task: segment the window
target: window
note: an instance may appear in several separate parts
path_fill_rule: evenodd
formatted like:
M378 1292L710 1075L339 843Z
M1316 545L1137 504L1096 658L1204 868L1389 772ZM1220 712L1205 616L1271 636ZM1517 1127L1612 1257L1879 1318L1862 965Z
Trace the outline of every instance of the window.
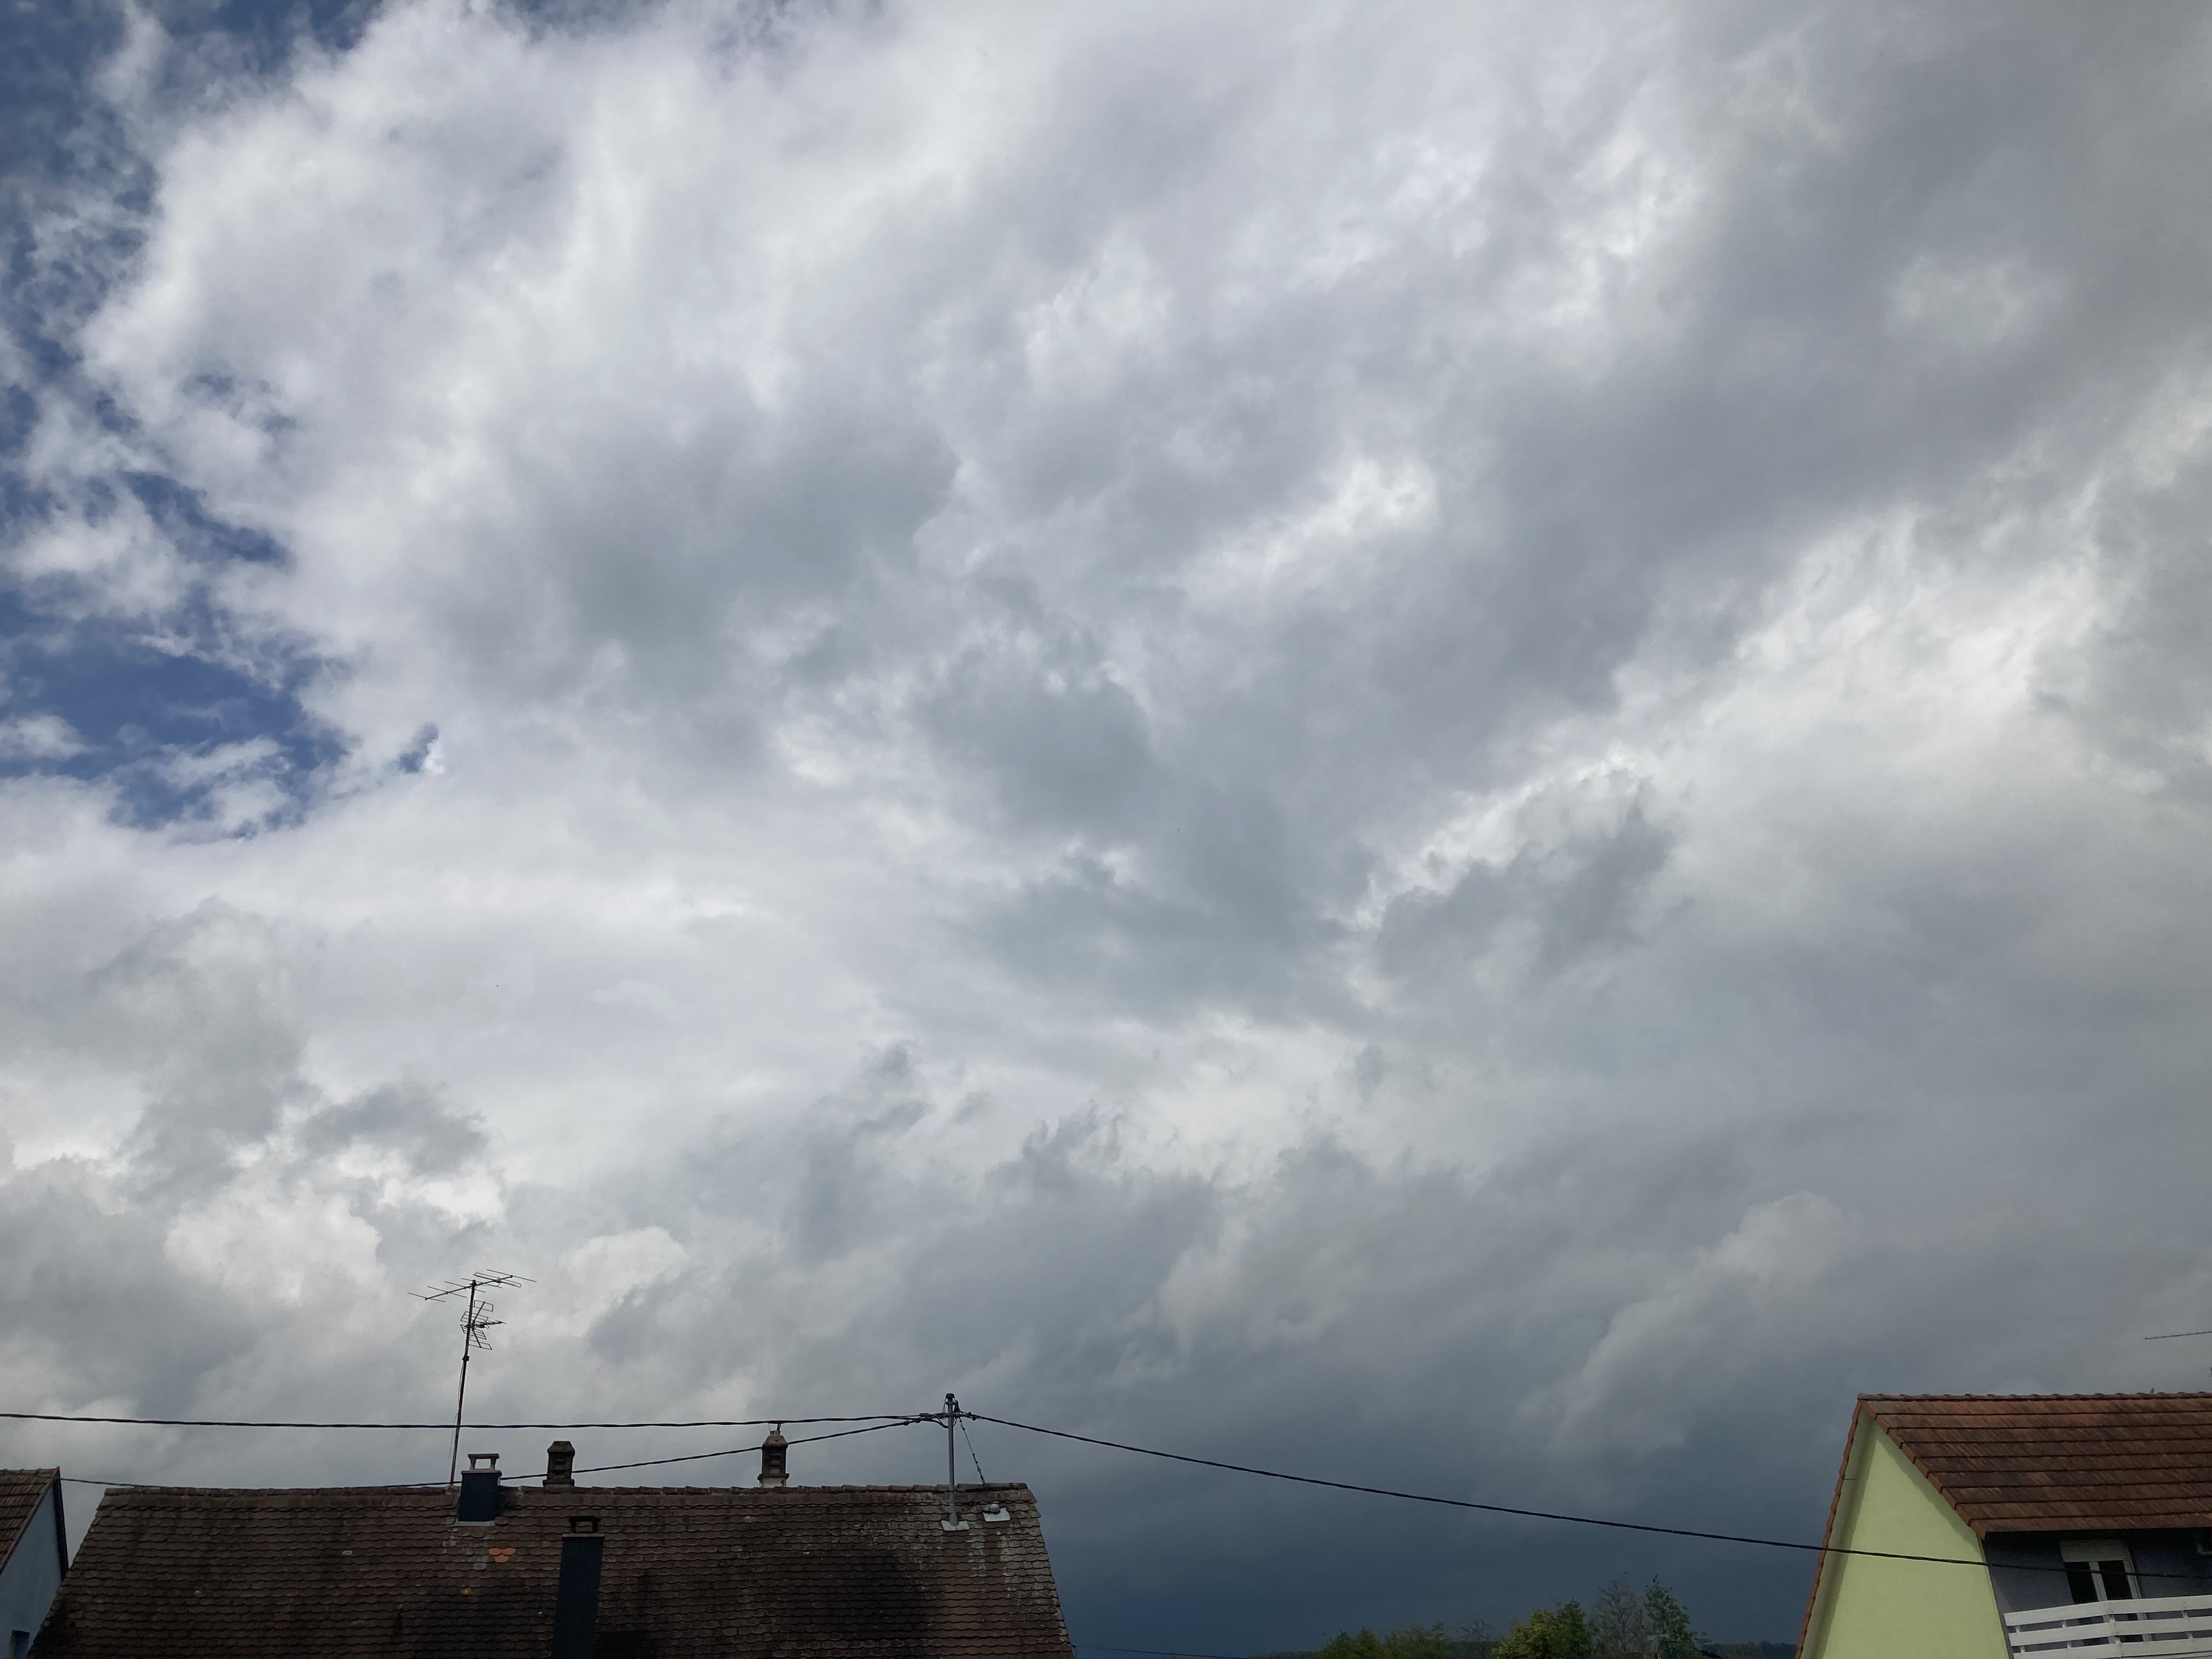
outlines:
M2136 1594L2131 1554L2126 1543L2113 1539L2063 1540L2061 1550L2073 1602L2079 1603L2134 1599Z
M33 1638L33 1632L22 1630L15 1630L11 1632L9 1648L9 1659L23 1659L29 1653Z

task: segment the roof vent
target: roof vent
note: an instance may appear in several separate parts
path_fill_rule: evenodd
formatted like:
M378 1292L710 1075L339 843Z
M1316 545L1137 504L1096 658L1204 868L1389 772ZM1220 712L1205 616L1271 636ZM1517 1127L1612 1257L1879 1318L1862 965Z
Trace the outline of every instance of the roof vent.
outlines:
M761 1444L761 1467L757 1484L764 1488L782 1488L787 1482L787 1443L779 1426L772 1431Z
M470 1468L461 1476L459 1496L454 1517L456 1525L490 1525L496 1521L500 1507L501 1480L497 1453L469 1453Z
M981 1519L988 1523L1004 1523L1011 1521L1011 1514L1002 1504L994 1501L982 1512Z
M572 1515L568 1519L569 1532L562 1540L550 1659L591 1659L595 1644L605 1542L597 1515Z
M574 1488L574 1484L573 1476L575 1451L573 1444L566 1440L557 1440L550 1444L547 1452L547 1470L542 1484L544 1489Z

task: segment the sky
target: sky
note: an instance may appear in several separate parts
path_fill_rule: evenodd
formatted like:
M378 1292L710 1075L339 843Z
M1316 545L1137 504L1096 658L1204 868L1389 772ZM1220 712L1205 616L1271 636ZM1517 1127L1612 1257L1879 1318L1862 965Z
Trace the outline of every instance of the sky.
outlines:
M2142 1339L2210 1324L2212 914L2212 15L2192 4L1157 3L17 3L0 33L0 1395L12 1410L132 1416L434 1420L451 1407L459 1332L416 1292L480 1266L520 1273L471 1384L486 1420L814 1417L936 1406L1345 1480L1673 1526L1817 1540L1854 1394L2202 1388L2212 1344ZM1161 1463L977 1424L975 1464L1036 1488L1077 1642L1245 1654L1362 1624L1487 1620L1660 1573L1718 1639L1790 1638L1807 1588L1802 1555L1445 1512ZM443 1478L444 1437L9 1425L0 1461L111 1479L249 1485ZM799 1481L941 1480L942 1435L916 1427L793 1449ZM714 1449L729 1431L575 1433L580 1464ZM547 1435L472 1435L528 1473ZM747 1481L742 1456L671 1478Z

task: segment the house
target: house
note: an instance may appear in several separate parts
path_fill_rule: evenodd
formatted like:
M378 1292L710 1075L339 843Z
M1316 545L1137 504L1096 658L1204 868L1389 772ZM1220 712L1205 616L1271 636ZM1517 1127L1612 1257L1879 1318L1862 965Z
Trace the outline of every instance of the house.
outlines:
M38 1640L38 1659L134 1659L167 1652L212 1659L1073 1659L1033 1495L1022 1485L960 1487L961 1522L949 1526L945 1487L782 1486L781 1437L756 1488L589 1486L573 1483L573 1449L556 1442L543 1485L502 1480L495 1458L474 1454L459 1491L398 1487L303 1489L141 1488L109 1492Z
M1800 1659L2007 1659L2008 1656L2201 1659L2212 1655L2212 1394L2014 1396L1862 1396L1854 1413L1800 1641Z
M58 1468L27 1470L0 1470L0 1631L8 1637L7 1659L20 1659L27 1651L69 1565L61 1480Z

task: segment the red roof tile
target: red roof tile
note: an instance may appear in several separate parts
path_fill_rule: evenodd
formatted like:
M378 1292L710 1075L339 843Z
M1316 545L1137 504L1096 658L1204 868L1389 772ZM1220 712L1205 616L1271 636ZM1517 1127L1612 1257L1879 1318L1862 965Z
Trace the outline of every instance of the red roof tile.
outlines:
M667 1659L1073 1659L1033 1499L1025 1486L963 1488L963 1502L997 1500L1012 1517L952 1534L941 1530L942 1487L506 1489L498 1522L481 1528L451 1525L454 1499L443 1491L376 1489L239 1490L174 1488L111 1491L103 1501L36 1647L42 1659L118 1659L171 1651L210 1659L322 1659L468 1654L471 1659L544 1659L549 1650L562 1536L570 1514L597 1515L605 1542L597 1653Z
M1978 1533L2212 1527L2212 1393L2025 1396L1863 1396L1861 1404Z

